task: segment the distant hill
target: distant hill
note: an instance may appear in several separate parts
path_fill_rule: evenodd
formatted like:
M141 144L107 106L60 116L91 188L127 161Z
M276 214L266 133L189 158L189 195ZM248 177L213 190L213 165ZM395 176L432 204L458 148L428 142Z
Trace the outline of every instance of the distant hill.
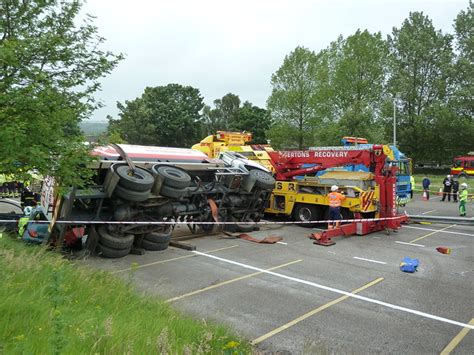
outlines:
M107 130L108 122L102 122L86 121L80 123L80 127L84 134L84 135L89 136L97 136L106 131Z

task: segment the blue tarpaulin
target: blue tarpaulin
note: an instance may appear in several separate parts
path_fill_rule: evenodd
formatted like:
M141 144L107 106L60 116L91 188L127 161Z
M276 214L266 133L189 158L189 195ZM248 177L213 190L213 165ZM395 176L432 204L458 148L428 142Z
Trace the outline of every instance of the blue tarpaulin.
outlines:
M417 267L419 266L419 260L417 259L412 259L408 257L405 257L400 264L400 270L404 272L413 273L417 271Z

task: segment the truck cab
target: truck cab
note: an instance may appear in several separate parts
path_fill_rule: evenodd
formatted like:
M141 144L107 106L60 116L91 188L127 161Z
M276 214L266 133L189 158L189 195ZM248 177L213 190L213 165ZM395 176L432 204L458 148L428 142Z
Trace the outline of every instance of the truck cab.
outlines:
M474 151L467 156L463 156L455 157L454 160L453 166L451 169L451 175L459 177L457 178L466 179L474 176Z

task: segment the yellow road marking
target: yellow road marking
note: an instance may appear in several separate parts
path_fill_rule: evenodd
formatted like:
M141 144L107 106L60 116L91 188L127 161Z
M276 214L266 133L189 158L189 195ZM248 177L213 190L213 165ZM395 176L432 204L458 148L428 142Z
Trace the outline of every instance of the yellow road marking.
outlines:
M452 227L456 226L456 224L454 224L449 226L436 231L430 233L426 235L420 237L416 239L409 242L410 244L418 241L440 232Z
M264 271L257 272L246 275L232 279L216 284L200 289L179 296L166 300L168 303L177 301L187 297L201 293L212 289L233 283L242 280L256 276L260 274L264 273ZM302 261L302 259L297 260L280 265L264 270L266 271L270 271L294 264Z
M450 354L468 333L470 329L466 327L461 330L441 352L440 355L446 355ZM474 325L474 318L467 324Z
M344 295L309 312L297 318L296 319L281 326L268 333L267 333L252 341L252 344L257 344L287 329L308 318L336 304L341 302L350 297L351 296ZM356 294L384 280L385 279L381 277L376 279L350 293Z
M114 274L133 270L147 267L168 262L182 259L189 258L196 256L196 254L188 254L190 255L186 255L169 259L162 260L150 263L124 269L111 272L111 274ZM232 246L220 248L209 251L205 253L211 253L215 252L229 249L234 248L240 246L238 245L232 245Z

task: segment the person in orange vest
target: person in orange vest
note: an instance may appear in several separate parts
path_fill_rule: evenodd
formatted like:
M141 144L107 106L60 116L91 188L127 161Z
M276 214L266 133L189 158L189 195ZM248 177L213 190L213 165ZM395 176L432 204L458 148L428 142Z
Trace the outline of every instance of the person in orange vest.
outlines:
M332 229L335 221L335 228L339 227L341 216L341 212L340 210L341 204L345 197L342 193L338 192L339 189L337 185L333 185L331 188L331 192L328 194L329 202L329 218L330 222L328 224L328 230Z

